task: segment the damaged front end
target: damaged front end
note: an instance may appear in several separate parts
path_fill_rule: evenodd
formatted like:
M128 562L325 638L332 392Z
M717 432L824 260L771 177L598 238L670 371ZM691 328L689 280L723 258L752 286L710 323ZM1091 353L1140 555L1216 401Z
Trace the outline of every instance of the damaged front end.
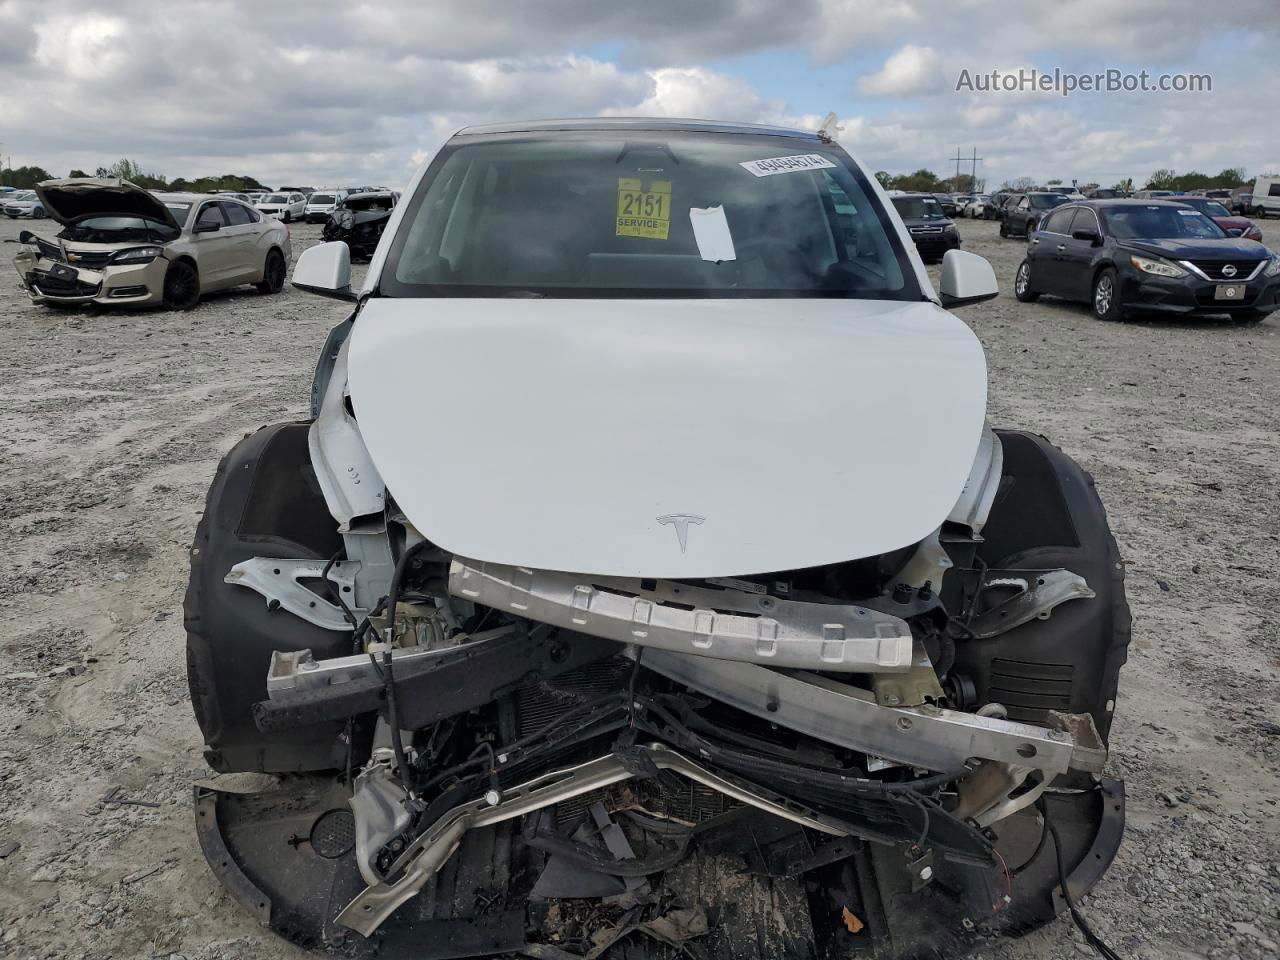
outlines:
M1069 888L1081 897L1112 861L1123 825L1123 785L1102 775L1116 680L1129 635L1119 562L1086 474L1039 437L988 433L966 496L939 531L910 549L825 567L730 579L678 580L586 576L469 561L430 543L390 504L361 515L384 495L370 464L339 477L325 465L340 446L344 405L331 403L314 426L269 427L232 452L218 476L197 548L188 607L192 693L216 769L307 773L255 794L196 789L200 842L218 877L246 907L292 941L358 956L665 956L689 948L711 957L901 957L962 955L984 935L1026 932L1058 911L1058 856L1045 825L1057 827ZM279 556L263 556L264 528L325 504L349 518L327 542L276 535ZM320 474L309 493L267 521L273 479L311 466ZM220 665L226 657L259 665L251 690ZM209 601L213 591L237 612L234 632Z

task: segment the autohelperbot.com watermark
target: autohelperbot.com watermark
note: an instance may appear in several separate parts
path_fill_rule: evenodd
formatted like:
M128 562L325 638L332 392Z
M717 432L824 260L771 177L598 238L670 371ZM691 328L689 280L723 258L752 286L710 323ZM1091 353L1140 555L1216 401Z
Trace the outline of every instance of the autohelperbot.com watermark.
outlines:
M961 70L955 86L956 92L999 93L1033 92L1058 94L1066 98L1076 93L1209 93L1214 88L1211 74L1193 73L1153 74L1145 70L1134 72L1112 69L1091 73L1073 73L1056 68L1051 71L1028 68L1011 70L971 71L966 68Z

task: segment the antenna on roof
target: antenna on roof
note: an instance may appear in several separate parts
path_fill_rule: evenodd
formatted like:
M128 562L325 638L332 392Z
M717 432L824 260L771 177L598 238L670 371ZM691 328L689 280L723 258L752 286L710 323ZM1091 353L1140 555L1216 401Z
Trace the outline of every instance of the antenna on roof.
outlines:
M828 112L825 117L817 135L820 140L830 143L835 141L838 137L839 132L845 128L838 123L838 115L834 112Z

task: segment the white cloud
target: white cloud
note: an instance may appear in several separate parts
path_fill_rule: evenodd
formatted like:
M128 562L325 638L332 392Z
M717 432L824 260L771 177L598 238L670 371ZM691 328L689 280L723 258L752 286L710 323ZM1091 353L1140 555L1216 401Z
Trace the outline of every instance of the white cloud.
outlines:
M906 96L923 93L937 93L943 88L942 57L931 47L908 44L900 48L887 59L880 70L859 78L858 87L863 94L885 96Z
M568 115L653 114L781 123L815 130L827 108L847 111L841 140L879 169L946 171L947 157L977 147L992 178L1142 176L1158 167L1218 169L1242 164L1253 172L1280 167L1280 125L1268 123L1264 94L1280 85L1274 52L1280 44L1276 0L1234 0L1204 21L1201 0L1078 0L1069 4L1029 4L1022 0L659 0L629 6L570 0L517 4L502 0L321 0L264 4L238 0L183 5L179 16L158 0L0 0L0 136L15 165L40 164L58 175L128 157L171 177L240 171L270 182L401 182L458 127L492 120ZM1213 73L1214 93L1201 97L954 93L959 68L988 71L996 66L1090 71L1107 67Z

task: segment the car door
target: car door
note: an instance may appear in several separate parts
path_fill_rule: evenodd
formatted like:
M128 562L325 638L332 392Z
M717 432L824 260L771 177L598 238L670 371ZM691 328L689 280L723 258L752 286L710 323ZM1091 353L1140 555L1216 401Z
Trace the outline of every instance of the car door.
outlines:
M257 247L258 230L250 212L244 205L231 201L223 201L221 205L227 224L222 230L231 240L227 250L227 274L225 279L229 283L240 283L252 281L261 271L264 259L259 253Z
M1077 301L1090 301L1092 294L1092 267L1098 248L1092 241L1076 238L1073 233L1087 231L1101 238L1101 230L1095 210L1087 207L1074 207L1054 212L1053 217L1061 213L1072 213L1071 221L1064 230L1065 236L1053 238L1058 242L1057 250L1060 296Z
M192 249L196 258L202 291L226 284L234 259L232 252L236 239L226 231L228 225L220 201L209 201L202 204L192 222ZM216 225L214 229L200 229L211 225Z
M1011 228L1018 232L1030 235L1029 225L1033 215L1030 198L1024 195L1019 198L1014 209L1014 216L1011 222Z
M1028 257L1032 262L1032 282L1035 291L1062 296L1063 279L1061 255L1071 219L1074 214L1074 207L1053 211L1045 220L1040 230L1029 237L1028 248Z

